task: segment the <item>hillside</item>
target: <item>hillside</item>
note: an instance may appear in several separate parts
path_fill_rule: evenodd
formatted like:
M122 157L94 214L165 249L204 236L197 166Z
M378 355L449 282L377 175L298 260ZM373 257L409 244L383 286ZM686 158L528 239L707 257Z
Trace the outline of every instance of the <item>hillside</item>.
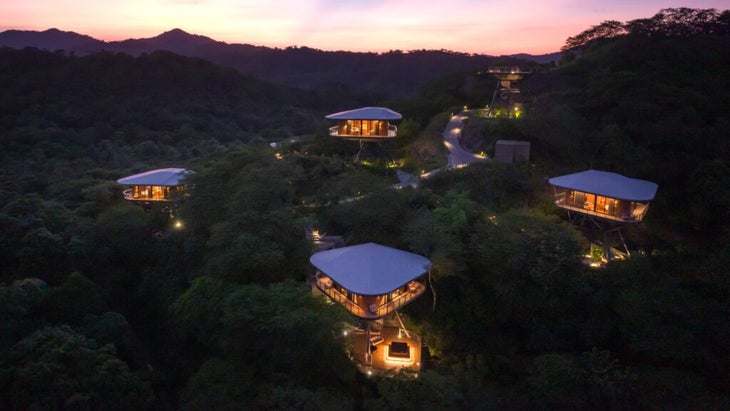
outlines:
M730 153L728 112L730 105L727 96L730 91L730 50L727 46L730 35L730 25L722 22L730 13L720 14L716 20L724 29L716 28L713 20L705 23L712 35L696 34L703 31L677 31L677 20L690 24L689 9L661 14L651 20L655 26L650 37L643 31L597 39L571 51L572 57L548 73L538 73L523 81L522 93L530 115L520 121L500 126L491 122L472 122L471 127L480 131L465 130L466 134L477 138L468 143L476 150L490 150L497 138L518 137L532 141L536 162L545 164L547 174L558 175L589 168L610 170L659 183L661 194L652 206L660 218L649 222L668 244L676 247L695 246L695 240L704 246L717 245L718 236L728 235L726 227L730 226L729 197L726 189L730 176L724 160ZM478 135L490 137L479 141Z
M0 78L5 86L0 108L1 120L5 126L29 125L49 122L62 129L71 128L78 132L104 123L115 129L121 127L138 127L155 133L176 131L187 124L200 131L219 135L222 140L239 140L245 142L253 136L265 135L273 123L280 130L289 126L288 134L312 133L316 125L309 116L315 112L319 115L331 102L310 91L306 92L252 78L203 60L184 57L168 52L160 51L138 57L104 52L75 57L32 49L17 50L1 49L3 63L0 67Z
M398 176L391 163L415 174L424 169L419 154L443 149L442 131L453 110L488 99L493 86L462 72L430 78L412 99L401 95L387 101L404 116L387 156L353 162L358 145L331 139L322 115L360 98L344 89L335 103L330 95L270 83L200 59L162 51L138 55L105 52L76 55L31 49L0 49L0 251L0 409L207 410L256 409L279 410L465 410L470 409L551 410L730 409L730 286L726 268L730 257L730 170L728 163L729 32L665 33L661 23L687 13L679 11L652 18L653 30L598 37L570 49L559 66L537 72L521 83L526 114L518 119L471 117L464 130L476 149L491 150L497 137L531 141L530 164L507 164L485 161L420 180L418 187L393 188ZM305 234L310 227L342 238L347 246L372 242L416 253L430 259L426 293L400 309L406 328L421 338L425 348L420 373L369 377L352 363L343 331L362 325L338 305L316 295L310 286L314 245ZM657 196L643 222L623 231L632 256L595 270L582 261L591 250L586 229L570 222L551 197L546 178L593 167L659 182ZM148 212L123 198L120 177L159 167L182 167L195 171L187 179L190 194L172 217L159 206ZM429 167L446 163L438 154L431 155Z
M343 51L324 51L305 47L271 48L246 44L230 44L175 29L152 38L105 42L75 33L53 29L41 32L10 30L0 33L0 45L14 48L35 47L51 51L62 50L79 55L100 51L129 54L135 56L160 50L164 50L185 56L201 58L222 66L231 67L244 74L266 80L300 88L325 90L334 93L356 93L378 98L395 94L413 96L421 86L431 79L457 71L476 72L492 64L525 65L554 62L559 55L533 56L522 54L515 57L507 56L497 57L485 55L475 55L442 50L422 50L404 51L396 50L386 53L367 53Z

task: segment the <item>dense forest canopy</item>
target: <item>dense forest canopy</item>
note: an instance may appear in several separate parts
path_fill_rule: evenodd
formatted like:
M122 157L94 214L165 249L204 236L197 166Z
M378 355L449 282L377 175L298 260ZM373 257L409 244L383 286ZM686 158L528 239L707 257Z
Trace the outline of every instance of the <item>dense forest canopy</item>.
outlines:
M331 139L323 115L358 105L387 105L404 115L397 140L385 150L401 170L416 174L447 164L441 133L452 111L488 103L495 83L457 69L451 75L434 77L413 99L399 95L366 104L359 96L303 90L262 81L202 60L161 52L133 56L104 52L81 57L30 49L0 49L0 313L0 409L384 409L727 409L730 405L730 298L726 264L730 259L730 168L728 162L730 35L718 29L727 21L727 12L670 8L641 23L654 36L635 36L637 24L609 22L568 40L570 55L557 66L538 67L521 85L526 115L520 119L468 118L463 142L475 151L492 152L496 138L531 141L530 164L478 163L421 180L417 188L393 189L398 177L377 152L363 154L367 161L352 162L359 146ZM313 296L306 283L313 270L308 260L314 250L304 231L310 227L342 236L347 244L374 242L422 254L432 261L429 292L402 310L408 327L422 336L430 356L416 379L398 374L388 378L365 378L347 357L341 323L354 321L342 309ZM546 178L589 168L603 169L659 183L659 192L643 224L624 231L633 256L596 271L580 261L590 248L588 228L571 225L551 200ZM117 178L162 166L192 169L191 194L172 219L157 208L149 213L123 200ZM711 30L694 29L703 20Z
M540 56L523 55L494 57L487 55L462 53L448 50L392 50L381 53L370 52L328 51L306 47L291 46L284 48L274 48L244 44L229 44L206 37L187 33L179 29L170 30L152 38L105 42L80 34L53 29L41 32L16 30L0 31L0 45L18 49L32 47L79 56L84 56L102 51L113 54L121 53L136 57L162 50L189 57L199 58L221 66L233 68L243 74L279 84L315 91L327 91L332 99L344 94L349 100L359 97L369 99L386 98L396 95L413 97L421 86L434 78L460 70L476 71L492 64L523 64L527 61L557 61L559 53Z

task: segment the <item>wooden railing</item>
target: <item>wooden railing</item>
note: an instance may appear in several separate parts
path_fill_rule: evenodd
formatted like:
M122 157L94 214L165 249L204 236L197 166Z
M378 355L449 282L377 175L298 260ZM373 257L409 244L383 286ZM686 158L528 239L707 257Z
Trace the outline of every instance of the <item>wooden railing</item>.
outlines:
M368 307L362 307L347 297L347 295L337 290L332 284L332 280L321 273L317 275L316 282L316 287L333 300L339 303L355 316L366 319L374 319L381 318L399 309L421 295L425 292L425 285L417 281L412 282L408 290L402 293L390 301L380 305Z
M125 200L143 201L150 202L177 202L187 197L188 193L179 189L173 189L167 193L158 194L150 193L150 190L146 191L139 191L135 197L134 188L129 188L124 190L123 191L123 196Z
M648 208L648 204L644 204L638 203L633 212L622 217L610 214L597 212L591 209L566 205L564 199L555 200L556 205L561 208L579 213L593 216L614 221L629 223L636 223L641 222Z
M329 128L329 135L337 137L344 137L361 138L365 139L370 138L374 139L381 138L392 138L397 136L397 126L393 125L388 125L388 131L386 135L372 134L362 134L358 132L350 134L341 134L339 131L339 126L334 126Z

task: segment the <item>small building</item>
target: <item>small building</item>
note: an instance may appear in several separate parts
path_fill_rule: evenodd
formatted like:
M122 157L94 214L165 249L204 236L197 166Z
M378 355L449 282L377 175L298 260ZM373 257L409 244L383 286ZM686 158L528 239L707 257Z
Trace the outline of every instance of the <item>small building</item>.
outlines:
M169 203L174 206L178 205L187 195L187 191L184 182L184 178L191 172L182 168L163 168L149 171L125 177L117 180L120 185L131 186L123 191L123 196L127 200L142 204L145 210L150 210L153 203Z
M530 146L530 142L526 141L510 140L497 140L495 144L494 162L504 163L529 162Z
M361 141L381 141L391 139L397 137L397 126L390 123L403 119L401 114L387 108L381 107L366 107L330 114L324 118L338 121L337 126L332 127L328 130L330 135L338 138Z
M431 263L426 257L373 243L356 245L317 252L309 259L316 269L314 285L325 295L359 319L364 326L353 332L353 353L357 362L369 369L386 370L396 368L405 368L416 372L420 369L422 345L419 337L405 329L397 311L422 295L426 289L426 279Z
M637 223L642 221L648 210L650 202L654 199L658 186L652 182L626 177L619 174L591 169L582 172L550 178L548 183L553 187L554 201L557 206L573 212L603 219L624 223Z

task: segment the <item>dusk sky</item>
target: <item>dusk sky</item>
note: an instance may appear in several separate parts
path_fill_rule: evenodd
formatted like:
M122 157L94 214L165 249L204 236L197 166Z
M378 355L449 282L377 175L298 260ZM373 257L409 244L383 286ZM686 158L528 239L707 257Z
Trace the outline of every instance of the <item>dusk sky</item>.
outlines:
M724 10L730 8L730 0L685 0L681 3L665 0L438 0L265 0L118 0L109 2L96 0L0 0L0 31L12 29L41 31L52 28L84 34L106 41L153 37L166 31L176 28L229 43L243 43L272 47L305 46L325 50L337 50L382 52L390 50L443 49L461 52L495 55L521 53L541 54L559 51L566 39L606 20L626 21L653 16L661 9L682 7Z

